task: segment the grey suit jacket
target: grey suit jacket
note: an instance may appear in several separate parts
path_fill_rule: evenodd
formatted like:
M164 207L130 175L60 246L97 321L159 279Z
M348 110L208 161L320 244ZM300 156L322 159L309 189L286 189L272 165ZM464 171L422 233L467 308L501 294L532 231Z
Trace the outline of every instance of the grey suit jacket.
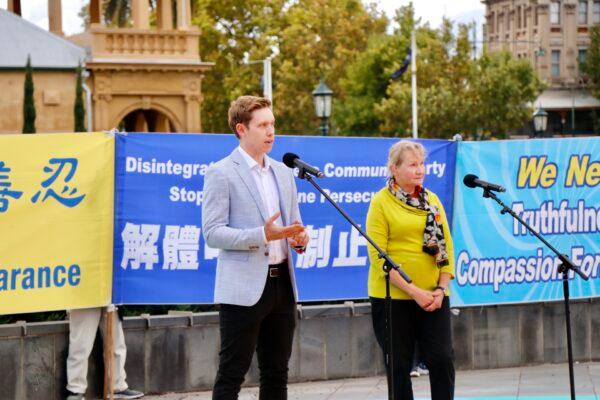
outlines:
M269 217L250 171L243 157L236 148L229 156L212 165L205 174L202 213L202 232L208 246L220 249L217 264L214 298L215 303L249 306L256 304L262 295L266 282L268 271L268 247L263 238L263 226ZM270 159L279 191L281 216L283 223L287 225L296 220L301 221L297 199L297 191L292 170L280 162ZM291 249L288 244L288 266L295 299L297 294Z

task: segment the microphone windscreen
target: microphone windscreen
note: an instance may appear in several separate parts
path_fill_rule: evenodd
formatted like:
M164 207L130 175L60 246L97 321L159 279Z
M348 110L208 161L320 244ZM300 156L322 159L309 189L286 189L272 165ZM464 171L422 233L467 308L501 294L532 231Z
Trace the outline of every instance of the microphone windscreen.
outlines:
M478 176L472 174L468 174L464 176L463 182L467 187L474 188L476 187L475 182L476 179L478 179Z
M293 153L288 153L290 152L286 153L285 153L282 159L283 163L290 168L294 168L294 161L299 158L299 156Z

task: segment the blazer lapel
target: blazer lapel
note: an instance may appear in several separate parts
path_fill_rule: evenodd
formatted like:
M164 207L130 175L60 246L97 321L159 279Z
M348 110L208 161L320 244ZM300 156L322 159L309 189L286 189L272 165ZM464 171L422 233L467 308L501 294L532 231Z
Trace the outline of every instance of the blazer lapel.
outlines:
M266 210L259 192L254 179L251 174L245 161L240 153L235 149L230 156L232 160L235 164L235 169L242 181L244 183L259 209L261 215L265 221L270 217L266 215Z

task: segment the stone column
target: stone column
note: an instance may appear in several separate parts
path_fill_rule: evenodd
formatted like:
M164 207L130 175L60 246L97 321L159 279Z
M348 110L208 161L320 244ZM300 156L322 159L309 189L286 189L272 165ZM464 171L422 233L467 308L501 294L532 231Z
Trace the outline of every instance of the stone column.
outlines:
M163 113L159 113L156 118L155 125L155 132L169 132L171 131L168 117L164 114Z
M190 0L177 0L177 29L182 30L188 30L191 25L191 11Z
M498 7L497 14L498 15L497 22L497 29L498 45L498 49L502 50L506 50L508 46L505 42L506 40L506 18L508 18L508 14L503 7Z
M94 103L93 105L94 109L94 127L96 131L105 130L109 130L115 127L110 125L109 114L109 104L112 99L112 95L103 94L93 95Z
M197 133L201 132L200 117L200 96L196 94L191 95L186 95L184 99L185 99L186 109L186 117L185 121L186 125L184 129L185 132Z
M173 19L172 4L172 0L157 0L157 15L158 29L165 30L173 30Z
M146 119L143 111L139 110L137 110L135 116L135 131L138 132L148 132L148 123Z
M201 96L201 75L199 76L195 74L189 74L185 79L184 83L185 93L184 97L185 105L185 114L186 114L184 131L187 132L195 132L193 133L201 132L200 112Z
M549 4L542 4L537 6L538 18L538 36L540 40L541 46L545 53L544 56L538 56L537 65L538 72L541 78L547 82L551 82L551 72L550 67L551 53L551 49L549 45L550 28L549 11Z
M564 83L572 85L576 82L577 78L578 51L577 44L577 4L574 2L564 3L564 13L565 19L562 24L563 44L561 53L563 57L561 61L561 77Z
M62 30L62 13L61 0L48 0L48 8L49 30L50 32L62 37L64 34Z
M133 27L139 29L149 29L149 5L148 0L132 0L131 10L133 19Z
M102 23L101 18L101 4L100 0L90 0L89 8L90 22L91 25L97 24L101 24Z
M525 8L524 6L525 20L527 25L526 30L526 38L529 42L527 48L528 46L528 57L532 66L535 70L536 66L535 63L536 59L536 55L540 47L536 37L534 34L534 20L535 6L528 4Z
M115 127L110 125L111 123L111 117L109 111L112 98L112 84L110 74L106 71L96 71L92 71L92 77L90 83L93 95L93 111L94 127L96 131L105 130L109 130Z
M20 0L8 0L7 6L8 11L10 11L17 15L21 16L21 4Z
M516 12L513 4L511 4L507 10L507 17L509 21L507 25L508 27L507 34L505 38L509 43L509 49L513 56L516 56L517 45L514 40L515 40L517 31Z

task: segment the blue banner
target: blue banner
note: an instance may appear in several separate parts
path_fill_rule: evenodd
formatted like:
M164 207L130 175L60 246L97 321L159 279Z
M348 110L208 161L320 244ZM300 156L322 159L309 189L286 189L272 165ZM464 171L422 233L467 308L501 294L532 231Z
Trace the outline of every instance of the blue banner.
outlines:
M129 134L117 136L116 150L115 237L113 303L118 304L175 304L212 303L217 251L206 246L201 235L201 215L203 178L209 165L230 154L239 142L233 135L187 134ZM309 230L311 241L305 254L296 257L295 262L300 301L334 300L366 298L368 265L366 242L309 182L297 180L298 194L303 221ZM371 196L384 186L387 172L386 165L388 149L397 139L278 136L271 157L278 161L286 151L298 154L306 161L320 168L326 175L317 182L358 223L363 226ZM442 140L422 140L428 152L426 186L438 194L451 219L456 143Z
M457 163L454 220L454 237L456 265L456 278L453 282L452 300L453 306L460 306L559 300L563 298L561 275L557 271L559 260L549 249L508 214L501 215L499 205L491 199L482 198L482 188L469 189L462 184L464 174L476 174L483 180L499 184L507 188L506 193L499 193L498 197L526 222L543 235L553 246L573 260L591 278L588 282L572 274L569 284L572 298L596 297L600 292L600 189L600 138L573 139L561 139L460 143Z

